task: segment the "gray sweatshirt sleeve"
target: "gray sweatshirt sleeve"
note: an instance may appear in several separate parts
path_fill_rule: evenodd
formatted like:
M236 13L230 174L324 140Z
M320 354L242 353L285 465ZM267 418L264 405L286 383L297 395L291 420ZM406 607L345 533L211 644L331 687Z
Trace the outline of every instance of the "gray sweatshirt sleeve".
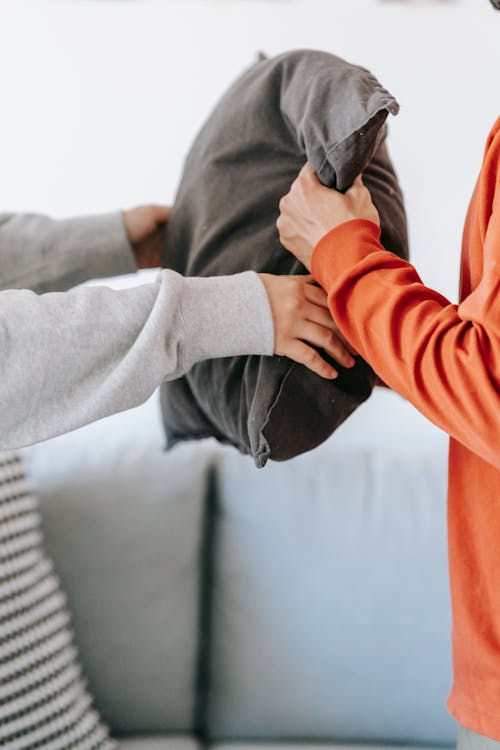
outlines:
M78 230L68 226L70 245L66 245L58 228L54 247L46 243L42 231L38 240L45 248L46 264L42 263L42 255L36 251L37 260L23 270L15 249L10 248L4 254L5 242L1 237L6 222L0 226L0 262L2 266L0 300L0 449L18 448L60 434L145 401L162 381L179 377L198 360L242 354L272 354L274 334L270 305L263 285L256 273L248 272L228 277L186 279L171 271L161 271L156 282L128 289L114 290L104 287L83 287L66 292L38 294L21 286L43 289L60 288L85 277L130 271L130 260L124 251L123 238L115 243L104 223L100 226L106 237L93 234L94 240L84 247L78 243ZM18 251L30 255L30 242L18 244ZM72 257L73 253L86 259L83 265ZM15 244L16 231L9 238ZM41 281L36 283L37 270Z
M0 214L0 289L27 288L40 293L48 291L64 290L90 279L107 277L130 273L137 271L131 247L127 239L121 211L107 214L59 220L36 214Z

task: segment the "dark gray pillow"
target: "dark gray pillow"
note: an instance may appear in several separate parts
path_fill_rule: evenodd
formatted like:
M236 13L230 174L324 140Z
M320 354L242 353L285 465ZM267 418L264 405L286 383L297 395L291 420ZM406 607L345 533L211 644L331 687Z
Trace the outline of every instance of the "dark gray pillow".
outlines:
M306 273L304 267L280 245L276 227L279 199L287 192L307 157L323 184L345 190L361 170L381 216L383 244L402 258L408 255L406 222L402 196L385 144L387 113L397 114L398 104L369 71L324 52L299 50L270 59L262 58L231 86L204 125L188 155L169 224L165 265L187 276L224 275L249 269L277 274ZM264 466L268 458L284 461L321 444L370 394L376 377L360 357L352 370L337 366L340 373L336 382L326 381L284 357L245 356L200 362L183 378L162 386L162 409L169 446L182 439L213 436L252 455L258 468Z

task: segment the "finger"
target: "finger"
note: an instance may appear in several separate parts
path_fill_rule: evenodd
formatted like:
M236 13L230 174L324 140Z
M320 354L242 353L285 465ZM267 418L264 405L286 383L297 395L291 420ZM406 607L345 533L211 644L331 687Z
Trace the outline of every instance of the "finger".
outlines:
M321 313L321 319L333 322L328 305L328 297L322 288L317 286L312 275L299 276L289 276L288 278L296 280L300 282L304 282L303 286L299 293L304 295L306 301L303 307L303 317L309 319L313 315L312 319L316 319L315 312Z
M303 318L307 321L313 322L324 327L333 332L340 338L342 339L339 329L330 312L329 309L322 306L311 303L304 306L301 312Z
M309 274L300 275L300 274L286 276L288 278L297 281L303 285L303 293L307 301L313 304L329 310L328 303L328 298L326 292L317 283L313 275Z
M323 349L337 362L346 368L350 368L355 365L355 361L342 340L335 331L318 324L308 321L306 321L300 328L298 332L299 337L307 342Z
M280 213L279 218L278 216L277 224L280 220L282 215L286 209L289 193L286 193L286 194L282 196L279 202L278 206Z
M304 293L307 300L313 304L322 308L328 309L328 297L324 290L321 287L311 283L308 283L304 289Z
M303 365L316 374L326 379L335 379L338 375L338 371L323 359L319 353L302 341L296 339L291 341L285 353L288 357L298 363Z
M345 338L341 332L331 314L328 303L328 297L322 288L316 285L310 284L305 286L305 295L307 300L312 305L303 311L306 319L316 323L334 332L343 345L353 357L358 356L358 353Z
M359 352L356 351L345 338L338 328L335 322L331 317L326 321L317 320L311 321L319 325L326 330L330 331L336 338L347 352L351 355L352 359L359 355ZM339 362L347 367L354 366L351 364L346 364L343 362Z
M359 353L353 348L340 331L330 312L327 295L321 287L317 285L312 275L301 275L288 277L304 282L304 293L306 300L309 304L305 305L301 312L302 317L306 320L316 323L333 332L346 349L353 357L358 356Z
M171 208L167 206L153 205L152 208L154 212L154 216L156 223L166 223L168 220L171 212Z

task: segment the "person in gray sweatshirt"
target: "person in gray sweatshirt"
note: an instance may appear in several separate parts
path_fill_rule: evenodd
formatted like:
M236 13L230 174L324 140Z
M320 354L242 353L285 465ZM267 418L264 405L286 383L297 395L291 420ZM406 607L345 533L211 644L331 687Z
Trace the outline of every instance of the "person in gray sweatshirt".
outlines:
M308 278L275 276L247 272L225 277L185 278L170 270L162 270L154 282L116 291L101 285L67 289L90 279L130 273L142 268L159 266L168 218L168 208L157 206L142 206L129 211L59 221L38 215L0 214L0 411L0 450L19 448L71 430L145 401L164 380L181 376L198 360L244 354L288 356L329 379L337 373L309 344L323 348L345 367L355 363L329 315L325 293Z
M352 358L334 329L324 293L307 278L278 277L250 272L219 278L184 278L172 271L162 270L154 282L119 290L94 285L64 291L92 277L105 277L159 266L168 220L168 208L145 205L122 213L58 221L35 215L0 214L0 418L0 575L0 746L9 750L66 750L115 750L116 746L94 707L79 666L67 605L55 569L45 551L38 500L26 480L20 455L9 450L62 433L145 401L163 380L181 375L194 363L205 358L245 354L283 354L303 363L325 377L335 377L335 372L309 344L324 348L348 367Z

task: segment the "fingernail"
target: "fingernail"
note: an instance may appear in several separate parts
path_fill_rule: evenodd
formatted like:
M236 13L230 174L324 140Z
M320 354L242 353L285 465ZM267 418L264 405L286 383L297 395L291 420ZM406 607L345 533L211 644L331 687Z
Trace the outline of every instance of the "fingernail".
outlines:
M356 363L355 359L351 357L347 357L345 361L346 361L346 365L345 366L349 368L353 367Z

